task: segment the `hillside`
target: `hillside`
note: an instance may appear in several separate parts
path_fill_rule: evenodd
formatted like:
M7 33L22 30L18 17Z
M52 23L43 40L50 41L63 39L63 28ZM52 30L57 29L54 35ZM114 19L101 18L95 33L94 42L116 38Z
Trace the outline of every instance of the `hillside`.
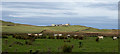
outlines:
M35 26L31 25L21 24L9 22L1 21L0 19L0 22L2 22L2 32L7 33L38 33L42 31L43 30L48 30L55 31L68 32L105 32L103 33L108 32L106 33L110 32L108 33L114 33L112 32L116 33L118 31L114 29L115 30L109 29L98 29L84 26L78 25L64 26L58 26L54 27L50 26Z

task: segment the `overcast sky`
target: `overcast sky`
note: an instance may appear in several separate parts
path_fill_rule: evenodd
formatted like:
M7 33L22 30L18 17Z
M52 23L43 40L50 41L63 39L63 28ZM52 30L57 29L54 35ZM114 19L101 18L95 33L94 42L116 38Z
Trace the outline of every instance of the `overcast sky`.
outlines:
M18 23L26 24L37 25L45 25L58 24L62 24L69 23L73 25L83 25L96 28L105 29L115 29L116 27L116 30L118 26L117 22L118 24L118 0L88 0L83 1L83 0L80 1L76 0L60 0L62 1L54 0L50 1L52 2L45 0L44 1L38 0L34 0L35 1L34 3L33 0L30 0L29 1L29 3L27 0L23 1L25 0L3 0L2 7L2 12L3 12L2 16L2 20L15 22ZM39 2L35 2L37 1Z

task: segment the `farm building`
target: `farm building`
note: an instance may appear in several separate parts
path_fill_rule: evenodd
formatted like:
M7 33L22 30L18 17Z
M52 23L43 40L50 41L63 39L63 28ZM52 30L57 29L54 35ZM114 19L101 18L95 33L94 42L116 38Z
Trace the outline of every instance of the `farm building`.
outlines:
M50 26L70 26L70 24L53 24Z

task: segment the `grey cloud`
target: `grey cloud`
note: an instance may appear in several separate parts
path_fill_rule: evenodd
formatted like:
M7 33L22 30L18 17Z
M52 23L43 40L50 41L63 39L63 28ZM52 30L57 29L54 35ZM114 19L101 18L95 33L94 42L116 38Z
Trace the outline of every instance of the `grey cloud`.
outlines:
M95 4L90 4L87 6L86 7L96 8L94 7L99 8L105 8L111 10L117 10L118 8L118 4L117 3L109 4L102 3L99 3Z
M60 10L64 9L65 11L65 8L60 8L59 6L63 4L62 2L3 2L2 6L3 4L3 7L10 8L30 8L39 9L37 8L44 9L55 9ZM66 10L67 10L67 9L66 8Z
M80 15L80 16L76 16L76 15L78 15L79 12L72 12L72 9L73 11L75 7L85 7L94 8L92 9L100 7L103 8L105 8L109 10L116 10L116 6L117 8L116 4L99 4L101 3L97 4L96 3L94 4L80 3L80 2L72 6L71 7L72 4L71 3L67 4L69 3L64 3L60 2L56 3L56 2L51 3L47 2L43 3L44 2L7 2L6 4L6 2L2 4L4 8L9 9L9 8L20 9L16 11L4 10L3 11L3 20L10 21L18 23L24 23L34 25L44 25L57 24L61 24L68 23L68 22L72 24L79 25L81 24L91 26L98 28L101 26L103 28L116 28L117 26L116 27L117 23L117 19L109 19L109 17L107 16L97 16L95 15L90 17L86 16L84 16L84 17ZM63 16L61 17L51 17L45 16L43 17L41 16L37 17L39 16L29 17L13 17L7 16L11 14L12 16L12 14L15 15L25 14L26 13L32 13L37 15L42 14L49 15L53 15L57 16L54 14L59 14L57 15L63 14ZM34 13L35 9L42 9L57 10L64 10L67 12L62 11L64 12L53 13L49 12L35 12ZM22 9L22 8L34 9L32 10L34 11L27 11L23 9L25 11L18 11ZM75 16L76 17L66 17L66 15L74 16L75 15ZM87 13L86 11L82 11L83 14L84 12ZM70 10L71 11L66 11L66 10ZM79 11L79 10L80 9L76 10ZM67 5L62 5L65 4ZM114 26L109 26L112 25ZM69 4L70 4L71 4L70 6ZM86 10L88 10L87 8ZM108 12L109 14L109 11Z

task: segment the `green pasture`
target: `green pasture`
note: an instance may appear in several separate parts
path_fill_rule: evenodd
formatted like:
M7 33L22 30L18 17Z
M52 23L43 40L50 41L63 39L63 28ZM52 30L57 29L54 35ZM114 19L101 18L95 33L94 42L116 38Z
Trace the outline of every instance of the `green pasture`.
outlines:
M74 26L76 25L68 26L58 26L54 27L46 26L26 26L20 25L16 26L2 26L2 32L9 33L38 33L42 31L43 30L48 30L55 31L68 32L82 32L80 31L87 32L112 32L112 30L103 29L99 30L101 29L90 28L89 30L88 27L89 28L90 27L79 26L81 25ZM87 31L84 29L88 29Z
M2 32L7 33L38 33L42 31L43 30L49 30L54 31L67 32L115 32L118 30L106 29L98 29L90 27L89 27L78 25L64 26L58 26L54 27L50 26L36 26L24 24L21 24L9 22L1 21L0 19L0 22L2 22L2 26L0 24L0 28L1 26L2 28Z
M13 38L10 36L7 38L3 38L2 41L2 51L5 52L5 51L12 52L30 52L28 51L33 50L33 52L37 50L40 52L46 52L50 51L51 52L62 52L62 48L61 47L65 44L74 45L72 52L118 52L118 40L112 40L112 38L110 37L105 37L102 41L102 39L98 42L94 41L96 40L96 37L87 37L83 40L75 39L71 39L70 38L71 42L64 42L64 39L35 39L35 40L32 44L34 45L26 45L25 42L26 40L17 39ZM16 41L20 42L24 44L23 46L21 45L15 44L11 46L13 47L9 47L9 45L10 45L14 42ZM79 42L81 41L83 45L81 46L83 47L79 48ZM8 40L8 43L6 44L5 45L5 40ZM57 49L60 48L59 50Z

